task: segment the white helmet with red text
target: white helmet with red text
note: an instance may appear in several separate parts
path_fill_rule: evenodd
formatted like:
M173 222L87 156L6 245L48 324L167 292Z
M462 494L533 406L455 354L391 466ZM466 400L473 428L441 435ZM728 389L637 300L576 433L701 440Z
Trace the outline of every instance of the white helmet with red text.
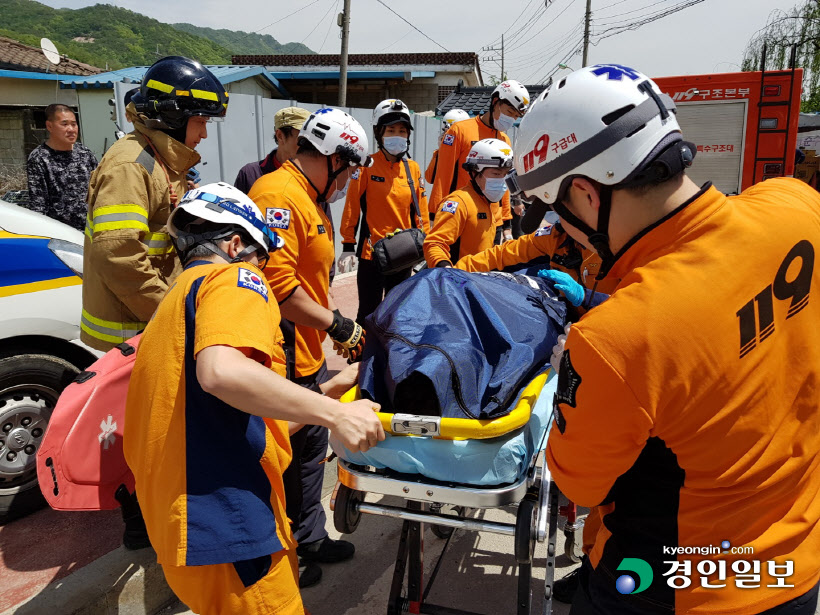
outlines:
M339 109L327 107L318 110L310 115L300 131L299 137L305 139L315 147L321 154L328 156L339 154L344 162L352 166L372 166L372 160L368 154L369 150L369 144L367 134L362 126L354 117Z
M530 96L526 87L516 80L505 80L496 87L492 93L491 100L497 98L508 103L514 108L523 114L526 113L530 105Z

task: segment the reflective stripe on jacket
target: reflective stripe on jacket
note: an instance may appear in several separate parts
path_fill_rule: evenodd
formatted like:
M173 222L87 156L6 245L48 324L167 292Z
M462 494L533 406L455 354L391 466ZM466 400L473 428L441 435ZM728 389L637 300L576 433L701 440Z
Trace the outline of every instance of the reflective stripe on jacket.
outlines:
M179 271L179 263L165 225L172 209L171 192L180 198L186 191L186 172L201 159L196 152L163 132L148 128L129 105L129 118L133 120L136 130L112 145L93 174L89 187L84 249L83 307L81 341L96 349L106 351L143 329Z

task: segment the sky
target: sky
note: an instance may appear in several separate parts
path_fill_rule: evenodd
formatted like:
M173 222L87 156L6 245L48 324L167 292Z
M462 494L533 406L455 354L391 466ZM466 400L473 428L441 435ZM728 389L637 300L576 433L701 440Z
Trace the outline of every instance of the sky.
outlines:
M485 77L501 74L498 62L484 60L490 55L500 59L499 52L481 51L485 47L500 46L502 32L505 39L505 71L508 77L528 84L543 82L550 74L581 67L581 53L572 54L582 42L585 0L542 0L382 0L388 6L422 32L417 31L377 0L351 0L350 53L452 52L477 51ZM774 3L770 0L706 0L636 29L604 38L611 27L630 24L639 19L684 3L684 0L592 0L592 44L589 49L589 63L613 62L630 66L652 77L738 71L750 36L764 27L775 5L788 9L798 0ZM340 29L336 24L336 15L342 10L343 0L232 0L229 5L222 0L107 0L108 4L123 7L169 23L184 21L197 25L270 34L282 43L301 42L320 53L340 53ZM44 3L54 7L78 8L98 3L85 0L48 0Z

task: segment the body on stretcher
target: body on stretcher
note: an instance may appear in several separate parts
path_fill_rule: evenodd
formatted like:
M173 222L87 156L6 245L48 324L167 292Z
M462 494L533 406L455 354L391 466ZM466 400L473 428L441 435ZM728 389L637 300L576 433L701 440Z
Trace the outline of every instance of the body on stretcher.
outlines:
M528 417L524 424L503 435L492 438L447 440L442 437L411 437L387 435L385 440L365 453L353 453L330 441L339 457L338 484L331 503L336 529L348 534L356 529L363 514L393 517L405 520L391 592L388 600L388 613L463 613L452 609L425 604L420 574L423 549L420 527L424 522L440 527L497 533L514 537L514 553L519 566L517 614L530 614L532 558L536 542L548 541L548 561L545 580L543 613L550 613L558 510L558 493L545 466L540 468L537 461L544 448L552 414L552 398L558 379L548 370L541 373L522 390L516 404L517 410L526 407ZM468 510L499 507L518 503L515 523L498 523L472 518ZM366 493L397 496L406 500L405 508L365 502ZM453 506L458 514L441 513L442 505ZM401 595L406 570L408 574L407 596ZM460 425L458 434L464 437L466 425ZM394 417L388 415L381 420L392 424ZM471 424L492 422L463 419ZM483 425L473 425L473 431L480 431Z

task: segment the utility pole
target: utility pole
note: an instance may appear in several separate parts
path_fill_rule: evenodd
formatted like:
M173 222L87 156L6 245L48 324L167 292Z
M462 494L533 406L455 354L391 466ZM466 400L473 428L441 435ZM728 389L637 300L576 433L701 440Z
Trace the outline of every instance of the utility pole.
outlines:
M583 51L582 67L586 67L588 64L588 57L590 33L591 13L591 0L587 0L586 5Z
M506 77L504 67L504 34L502 34L501 41L501 80L502 82L506 80Z
M338 107L346 107L347 74L348 66L348 50L349 36L350 8L351 4L350 0L344 0L343 13L339 14L338 19L338 23L342 30L340 64L339 99Z
M501 47L496 47L488 46L482 48L482 51L491 52L500 52L500 69L501 67L500 81L505 81L506 77L504 67L504 36L502 33L501 40ZM486 61L498 62L497 56L488 56L482 59Z

